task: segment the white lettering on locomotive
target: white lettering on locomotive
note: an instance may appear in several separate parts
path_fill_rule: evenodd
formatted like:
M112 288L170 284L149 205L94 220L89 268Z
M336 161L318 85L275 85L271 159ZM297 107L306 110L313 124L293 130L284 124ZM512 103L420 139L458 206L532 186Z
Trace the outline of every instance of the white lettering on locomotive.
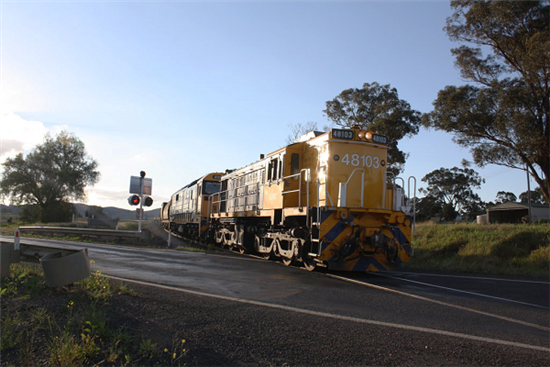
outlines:
M346 153L340 161L348 166L351 165L355 167L360 167L358 166L369 168L373 168L377 169L380 168L380 158L376 156L365 155L353 154Z

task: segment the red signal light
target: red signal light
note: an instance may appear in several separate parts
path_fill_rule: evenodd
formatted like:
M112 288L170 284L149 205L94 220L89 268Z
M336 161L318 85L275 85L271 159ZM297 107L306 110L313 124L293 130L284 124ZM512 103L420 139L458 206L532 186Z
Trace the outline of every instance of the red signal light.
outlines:
M140 199L138 195L133 195L128 198L128 203L131 205L135 206L139 205L140 201Z

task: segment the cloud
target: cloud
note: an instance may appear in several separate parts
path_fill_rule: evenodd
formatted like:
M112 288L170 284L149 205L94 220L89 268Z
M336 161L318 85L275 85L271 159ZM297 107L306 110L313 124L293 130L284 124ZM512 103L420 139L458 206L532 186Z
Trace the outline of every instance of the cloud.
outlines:
M3 110L1 114L0 143L0 163L9 157L13 157L19 153L23 153L28 152L37 145L41 144L44 140L45 135L48 133L55 135L68 127L64 126L55 126L49 130L41 121L27 120L12 111Z
M14 157L16 154L25 152L31 150L33 147L42 142L44 137L48 130L41 121L31 121L25 119L11 111L2 111L1 117L2 125L0 133L1 137L0 144L0 161L4 161L7 157Z
M12 139L2 139L1 144L0 153L1 151L0 155L6 154L13 151L14 152L22 152L24 149L24 143L21 141L16 140Z
M87 188L86 190L87 198L86 202L90 205L115 206L121 206L126 200L129 194L124 191L119 191L103 189L95 187L93 188Z

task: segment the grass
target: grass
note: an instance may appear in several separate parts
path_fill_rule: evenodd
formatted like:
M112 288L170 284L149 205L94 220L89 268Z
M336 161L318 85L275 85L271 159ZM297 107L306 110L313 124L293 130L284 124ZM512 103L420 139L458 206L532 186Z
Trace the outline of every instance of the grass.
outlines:
M134 336L126 327L116 326L109 310L109 302L115 297L122 295L138 297L136 292L123 283L116 285L98 271L69 289L53 289L46 287L42 270L37 264L11 264L11 277L3 278L1 286L1 353L3 366L21 366L42 365L65 366L100 365L182 365L182 359L188 353L184 346L185 340L177 339L170 345L161 348L151 340Z
M404 269L417 270L433 270L494 274L542 276L550 277L550 226L546 224L519 225L515 224L491 224L487 225L469 224L436 224L429 222L416 225L417 233L413 241L415 252L410 262L404 265Z

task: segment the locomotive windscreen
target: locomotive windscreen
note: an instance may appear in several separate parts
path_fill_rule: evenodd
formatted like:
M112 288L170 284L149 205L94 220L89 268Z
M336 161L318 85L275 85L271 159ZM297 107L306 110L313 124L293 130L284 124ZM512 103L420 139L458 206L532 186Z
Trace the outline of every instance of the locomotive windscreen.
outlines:
M216 193L220 191L220 182L210 181L204 181L203 186L203 194L209 195L212 194Z

